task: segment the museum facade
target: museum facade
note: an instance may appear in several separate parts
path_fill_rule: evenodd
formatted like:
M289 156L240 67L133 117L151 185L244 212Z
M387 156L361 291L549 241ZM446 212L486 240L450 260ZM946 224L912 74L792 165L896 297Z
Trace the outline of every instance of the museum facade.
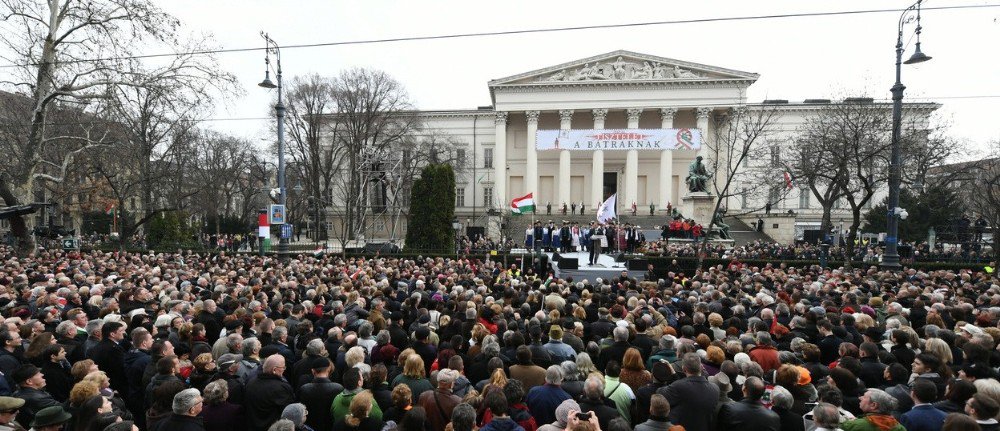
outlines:
M512 199L532 193L541 214L549 204L557 215L564 204L595 214L600 203L617 192L619 212L628 211L633 204L644 214L666 215L667 207L678 208L689 189L684 185L690 163L711 146L718 116L727 115L735 108L776 110L777 114L772 132L761 145L772 148L766 160L750 160L749 164L777 164L783 150L796 143L796 135L808 116L842 101L812 99L799 102L776 100L753 102L746 100L747 89L758 79L758 74L621 50L490 81L488 87L493 104L479 109L418 112L425 129L457 141L461 163L456 175L456 216L462 227L477 227L498 236ZM808 190L781 190L761 198L740 196L741 183L730 188L738 193L723 204L730 209L764 208L760 199L771 200L772 212L785 215L782 228L797 236L806 229L818 227L822 209L811 201ZM927 116L938 104L907 104L906 115ZM849 219L846 210L835 210L834 220ZM386 237L375 232L368 237Z

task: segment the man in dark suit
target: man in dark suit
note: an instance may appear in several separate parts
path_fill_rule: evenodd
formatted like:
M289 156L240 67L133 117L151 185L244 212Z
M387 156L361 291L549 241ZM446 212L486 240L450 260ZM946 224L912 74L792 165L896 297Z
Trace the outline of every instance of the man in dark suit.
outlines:
M603 227L592 222L591 225L591 240L589 256L589 265L595 265L597 262L602 250L602 237L606 234Z
M701 358L695 353L688 353L681 359L681 368L685 377L657 390L657 393L663 395L670 404L669 418L671 423L683 426L685 430L694 431L709 431L715 429L715 418L711 413L715 411L719 398L719 389L717 385L709 381L702 374ZM673 367L669 366L665 369L671 375L674 371Z
M127 393L128 383L124 363L125 349L120 345L125 336L126 329L124 324L119 322L106 322L101 328L105 338L88 352L88 356L93 360L100 370L105 372L109 378L111 388L121 394Z
M930 404L937 399L938 391L937 387L932 381L925 378L916 378L911 385L911 397L914 401L914 405L909 412L902 415L899 420L900 424L904 426L907 431L940 431L943 426L945 418L947 414Z
M764 394L766 388L763 380L757 377L748 377L743 386L744 399L742 401L723 404L718 413L718 429L722 431L744 431L748 430L773 431L780 431L780 419L778 414L764 407L760 401Z

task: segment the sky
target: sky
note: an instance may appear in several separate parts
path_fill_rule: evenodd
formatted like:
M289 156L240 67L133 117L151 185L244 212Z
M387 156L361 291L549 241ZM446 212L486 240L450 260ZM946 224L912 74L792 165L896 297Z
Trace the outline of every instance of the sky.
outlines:
M640 26L543 33L286 49L281 52L286 83L294 76L315 73L331 77L348 68L360 67L384 70L405 87L416 109L471 109L490 104L488 81L620 49L761 74L747 95L750 102L774 99L840 98L846 95L863 95L888 100L893 82L898 12L847 15ZM516 30L767 15L881 9L905 9L911 1L842 0L834 2L792 0L756 1L537 1L509 0L499 2L435 0L412 1L162 0L157 4L180 19L188 32L210 32L222 48L264 47L259 31L267 31L279 45L289 45ZM1000 37L1000 7L957 10L923 10L922 50L934 59L919 65L903 65L902 81L907 87L905 101L934 101L942 104L939 114L942 124L947 124L951 135L976 149L985 148L987 142L1000 139L1000 62L995 55ZM246 94L217 108L209 127L259 141L267 141L274 128L264 119L238 121L218 119L266 117L273 94L255 85L264 78L262 51L219 54L221 66L238 78ZM1000 0L928 0L924 7L1000 4ZM905 59L913 53L913 23L904 27Z

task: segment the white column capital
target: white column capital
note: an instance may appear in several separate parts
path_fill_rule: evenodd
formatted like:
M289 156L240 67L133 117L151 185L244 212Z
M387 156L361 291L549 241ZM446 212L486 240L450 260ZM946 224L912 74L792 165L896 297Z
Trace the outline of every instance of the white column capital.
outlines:
M709 119L712 112L714 108L707 107L697 108L697 116L699 120L704 119Z
M631 108L626 110L627 117L629 122L638 122L641 115L644 109L638 108Z
M525 112L527 120L529 123L533 123L537 124L540 115L540 111L535 110L533 111L527 111Z
M573 110L561 110L560 109L559 114L561 121L566 122L571 121L573 116L574 112Z
M592 111L593 117L595 122L599 121L603 122L605 120L608 113L608 109L603 108L599 108L597 109L593 109Z
M506 123L508 119L508 112L504 111L499 111L495 113L495 124L499 125L506 124Z
M673 121L674 118L677 112L677 108L671 108L660 108L661 119L665 121L668 120Z

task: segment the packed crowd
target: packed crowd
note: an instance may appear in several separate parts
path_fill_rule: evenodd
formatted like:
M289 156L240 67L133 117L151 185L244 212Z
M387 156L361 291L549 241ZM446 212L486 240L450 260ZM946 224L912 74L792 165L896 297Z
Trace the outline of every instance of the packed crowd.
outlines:
M433 258L403 259L302 256L286 259L241 255L75 253L46 252L20 259L0 248L0 374L0 430L90 431L146 429L154 431L235 430L575 431L614 430L1000 430L1000 350L1000 280L984 272L844 270L774 266L721 265L693 274L675 272L585 280L561 279L488 260Z

